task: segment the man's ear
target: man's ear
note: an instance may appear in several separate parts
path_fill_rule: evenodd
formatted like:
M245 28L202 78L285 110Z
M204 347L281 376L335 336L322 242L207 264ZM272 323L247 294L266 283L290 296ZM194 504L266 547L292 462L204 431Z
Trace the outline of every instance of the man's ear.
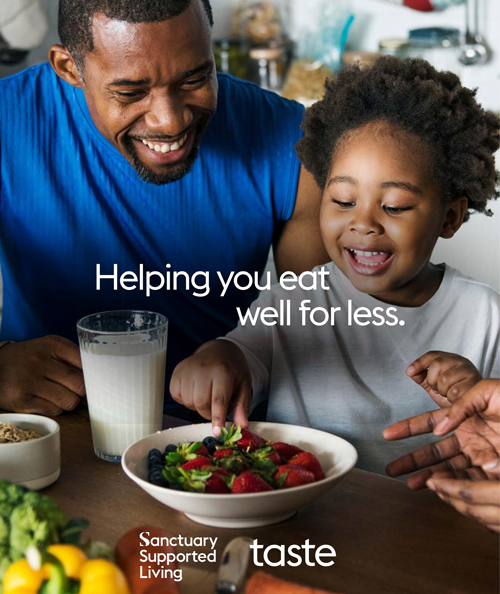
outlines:
M74 87L81 88L83 84L78 69L74 60L67 48L61 45L52 45L49 51L49 61L56 74L62 79Z
M443 225L441 230L440 237L445 238L452 238L461 226L467 213L468 201L467 197L462 197L453 200L445 206L445 215Z

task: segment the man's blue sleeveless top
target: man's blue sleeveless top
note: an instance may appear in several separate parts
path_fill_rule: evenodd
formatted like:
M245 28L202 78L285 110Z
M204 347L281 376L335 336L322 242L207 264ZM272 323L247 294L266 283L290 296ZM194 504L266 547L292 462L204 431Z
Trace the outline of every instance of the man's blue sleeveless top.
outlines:
M232 287L222 299L217 270L226 277L233 271L263 271L276 228L293 214L300 164L292 149L300 134L303 107L249 83L219 74L218 108L202 140L199 156L190 173L180 180L160 187L142 181L127 160L99 133L90 116L82 91L75 89L57 77L47 62L0 81L0 253L4 288L3 315L0 338L19 341L54 333L76 341L76 322L83 315L113 309L145 309L165 314L169 319L168 370L205 341L226 333L237 324L236 305L246 309L257 296L257 290L240 291ZM96 290L96 266L99 262L102 274L111 274L116 263L119 276L128 271L138 274L142 263L144 271L178 271L209 271L212 289L207 297L195 297L180 278L178 291L161 289L147 297L144 290L113 290L113 280L102 280L100 292Z

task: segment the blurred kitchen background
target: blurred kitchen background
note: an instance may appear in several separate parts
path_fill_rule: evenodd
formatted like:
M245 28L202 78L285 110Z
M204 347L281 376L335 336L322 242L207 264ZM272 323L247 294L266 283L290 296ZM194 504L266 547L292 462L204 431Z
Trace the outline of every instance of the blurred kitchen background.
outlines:
M211 0L215 22L213 33L214 48L218 69L252 81L266 88L302 102L308 106L321 97L324 77L333 76L346 63L360 62L368 64L381 54L401 56L423 56L438 68L454 71L466 86L478 89L477 97L485 109L500 112L500 0L276 0L261 2L254 0ZM0 78L45 60L50 45L57 42L57 0L0 0ZM497 201L491 207L496 216L473 215L452 241L440 240L433 255L433 262L445 262L500 291L500 205Z

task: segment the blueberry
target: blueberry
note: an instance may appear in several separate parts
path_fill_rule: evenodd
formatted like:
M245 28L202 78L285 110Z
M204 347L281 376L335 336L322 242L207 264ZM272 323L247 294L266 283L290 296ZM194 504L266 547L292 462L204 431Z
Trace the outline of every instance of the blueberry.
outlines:
M181 484L175 483L171 483L170 485L170 489L174 490L183 491L183 488Z
M149 462L148 467L149 472L159 471L160 473L163 469L163 462L159 462L156 460L152 462Z
M214 437L212 436L208 436L203 439L202 444L206 447L207 447L212 444L216 444L218 440Z
M202 443L208 450L212 456L215 451L216 447L220 444L219 440L211 436L205 437Z
M153 449L149 451L148 458L148 462L158 461L156 460L161 461L163 457L163 456L160 450L156 449Z
M175 444L170 444L166 446L165 451L165 455L169 454L167 453L177 452L177 445Z
M168 487L169 485L168 481L165 478L162 473L161 469L153 469L149 474L148 478L149 482L155 485L163 487Z

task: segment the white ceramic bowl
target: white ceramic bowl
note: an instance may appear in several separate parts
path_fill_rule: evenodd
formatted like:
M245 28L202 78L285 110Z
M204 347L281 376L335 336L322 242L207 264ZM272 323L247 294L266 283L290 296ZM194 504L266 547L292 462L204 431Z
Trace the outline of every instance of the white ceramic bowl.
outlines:
M10 423L22 429L36 431L41 437L33 440L15 443L0 444L0 480L6 480L36 490L46 487L56 481L60 474L60 428L57 422L49 418L33 414L6 413L8 414L0 414L0 422Z
M291 517L298 509L328 492L338 480L354 466L357 460L357 453L354 447L342 438L318 430L297 426L273 423L259 422L249 424L249 430L271 441L290 443L316 455L322 466L327 478L314 483L294 488L251 494L217 494L195 493L172 490L153 485L147 481L148 470L147 465L148 453L153 447L163 451L167 444L200 441L211 434L211 423L180 427L155 433L131 445L123 454L122 465L127 475L143 489L160 502L184 513L192 520L206 525L227 528L245 528L263 526L279 522Z

